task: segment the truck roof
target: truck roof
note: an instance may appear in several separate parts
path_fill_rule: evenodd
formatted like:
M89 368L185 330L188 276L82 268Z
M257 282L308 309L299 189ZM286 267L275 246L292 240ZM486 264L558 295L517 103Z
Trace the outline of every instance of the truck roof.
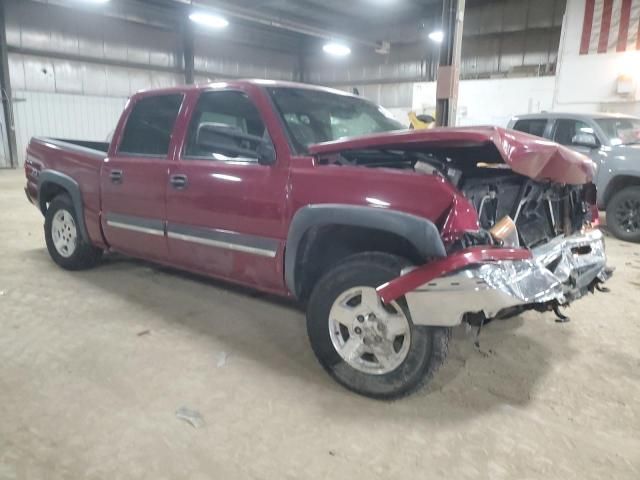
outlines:
M511 119L545 119L568 118L579 120L589 120L599 118L638 118L631 115L616 113L582 113L560 112L540 112L542 113L530 114L514 115Z
M286 81L259 79L234 79L207 83L188 85L181 85L157 89L146 89L137 91L134 95L139 96L162 94L180 93L188 91L217 89L252 86L257 87L277 87L296 88L312 90L348 96L355 96L348 92L341 90L310 84Z

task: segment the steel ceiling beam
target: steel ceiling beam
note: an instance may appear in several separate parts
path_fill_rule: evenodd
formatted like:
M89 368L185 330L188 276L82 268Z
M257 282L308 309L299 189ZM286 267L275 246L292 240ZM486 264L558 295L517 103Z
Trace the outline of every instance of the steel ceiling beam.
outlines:
M202 1L194 1L193 7L211 9L223 15L244 20L249 22L256 23L277 29L285 30L313 37L329 40L341 40L355 44L377 48L377 43L373 41L358 37L355 37L328 30L304 23L290 20L280 16L257 13L255 10L222 2L208 2Z

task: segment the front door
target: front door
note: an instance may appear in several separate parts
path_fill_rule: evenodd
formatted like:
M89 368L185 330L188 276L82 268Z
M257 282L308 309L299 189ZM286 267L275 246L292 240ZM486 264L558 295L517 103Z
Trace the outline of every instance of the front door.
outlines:
M172 263L208 274L271 290L283 289L282 256L286 232L285 217L285 205L288 171L284 156L279 156L271 166L258 162L260 149L274 148L263 118L252 98L245 92L234 90L204 91L197 100L185 138L185 144L177 162L171 164L167 202L167 231L170 256Z
M589 147L574 143L574 141L577 135L583 133L596 136L593 128L583 121L572 119L556 119L553 126L553 133L551 139L557 143L561 144L586 155L593 157L594 153L597 149L594 147Z
M183 98L182 94L143 96L125 111L126 123L121 138L115 140L119 145L116 151L106 159L101 171L102 225L105 236L110 246L127 254L165 262L169 256L164 224L166 217L166 195L169 166L168 155L172 131Z

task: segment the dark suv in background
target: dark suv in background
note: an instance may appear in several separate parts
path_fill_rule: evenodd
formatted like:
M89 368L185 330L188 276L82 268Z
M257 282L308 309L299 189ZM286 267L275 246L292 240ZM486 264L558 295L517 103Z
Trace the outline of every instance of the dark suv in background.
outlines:
M597 187L597 203L599 208L606 210L609 229L618 238L629 241L640 242L640 118L618 114L591 114L541 113L516 116L509 121L508 128L549 139L588 155L596 163L598 170L594 181Z

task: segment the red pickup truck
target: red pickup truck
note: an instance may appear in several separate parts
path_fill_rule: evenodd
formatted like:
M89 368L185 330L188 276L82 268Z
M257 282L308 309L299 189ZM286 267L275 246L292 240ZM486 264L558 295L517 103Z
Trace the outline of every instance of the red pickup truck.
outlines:
M595 164L582 155L543 139L494 127L406 131L382 108L345 92L299 84L253 80L145 91L131 96L109 144L42 138L31 139L26 156L27 197L44 213L46 245L54 262L72 271L95 266L104 251L111 250L241 284L274 294L294 298L306 307L308 335L313 349L323 367L341 384L358 393L377 398L396 398L414 391L431 377L446 356L451 327L464 322L479 326L490 319L511 317L525 310L553 311L593 290L608 278L603 239L591 216L596 195L591 182Z

